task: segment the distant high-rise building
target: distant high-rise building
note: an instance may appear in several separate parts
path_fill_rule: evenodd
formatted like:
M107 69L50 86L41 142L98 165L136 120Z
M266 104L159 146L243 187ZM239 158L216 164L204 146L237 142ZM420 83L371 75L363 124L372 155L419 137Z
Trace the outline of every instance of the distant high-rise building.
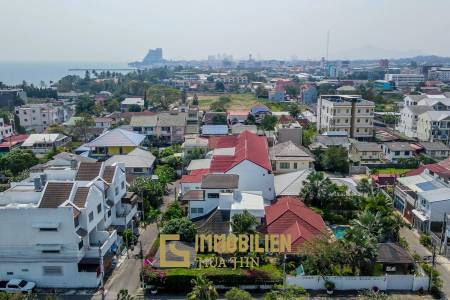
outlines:
M143 61L144 64L151 64L158 63L164 61L163 56L163 52L162 48L157 48L153 49L150 49Z

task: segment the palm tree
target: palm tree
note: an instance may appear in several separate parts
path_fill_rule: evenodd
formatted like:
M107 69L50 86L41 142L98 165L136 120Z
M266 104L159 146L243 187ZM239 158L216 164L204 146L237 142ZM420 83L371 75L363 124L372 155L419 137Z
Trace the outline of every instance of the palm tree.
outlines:
M196 277L198 278L192 280L191 282L194 286L191 292L187 295L187 299L190 300L214 300L218 298L218 293L215 288L212 282L205 278L204 275L200 275Z
M351 221L351 224L353 228L357 228L366 230L375 237L380 241L382 234L381 214L378 212L374 214L372 212L368 211L362 211L358 216L358 218Z
M372 193L372 186L367 178L363 178L358 184L357 186L357 190L364 195L367 195Z
M306 180L300 193L300 197L309 205L318 206L319 202L320 193L322 186L323 181L325 180L325 175L321 172L313 172L308 175Z
M359 275L363 274L368 273L367 270L374 264L377 253L377 249L378 245L375 237L367 230L361 227L352 227L348 232L345 238L344 242L344 246L347 251L347 258L348 262L352 269L353 274L355 274L357 268L359 271Z
M231 223L232 230L234 234L251 234L255 232L254 227L256 226L257 222L256 223L256 218L252 215L246 210L241 214L239 214L233 215Z

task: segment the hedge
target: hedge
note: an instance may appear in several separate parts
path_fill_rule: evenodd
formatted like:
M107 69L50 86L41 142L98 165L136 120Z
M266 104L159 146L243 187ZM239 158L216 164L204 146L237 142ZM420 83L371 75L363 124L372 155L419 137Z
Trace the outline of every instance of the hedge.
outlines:
M192 287L191 282L195 278L202 273L207 279L212 281L216 285L232 286L262 284L278 284L282 282L282 273L276 266L270 265L266 265L255 269L239 269L233 270L230 268L219 268L215 269L211 268L201 269L196 269L178 268L163 270L158 270L147 268L144 271L144 281L149 285L154 285L163 288L170 288L171 291L178 292L186 292L190 291Z

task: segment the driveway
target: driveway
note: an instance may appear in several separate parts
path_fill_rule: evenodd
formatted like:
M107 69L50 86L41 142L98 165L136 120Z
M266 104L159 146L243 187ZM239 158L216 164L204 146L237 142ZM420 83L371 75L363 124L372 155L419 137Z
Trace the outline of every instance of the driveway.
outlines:
M401 229L400 233L403 238L405 238L408 243L411 254L415 252L422 257L426 256L430 256L433 254L427 248L420 244L419 235L416 231L408 229L409 228L405 227ZM443 284L442 291L445 295L445 299L449 299L450 295L450 261L446 258L440 255L436 255L436 269L440 274L441 279L443 280Z
M141 242L144 255L149 251L154 241L158 236L156 223L155 225L154 223L140 229L140 234L139 241L134 248L134 250L129 250L128 254L120 265L113 272L105 284L106 295L105 299L110 300L115 300L120 290L124 289L128 290L130 295L135 295L139 293L140 285L140 273L142 269L143 261L139 258L140 248L140 244ZM179 181L176 181L168 186L168 194L163 196L163 203L160 209L163 213L170 203L174 201L175 195L175 188L178 193L179 187ZM102 299L101 295L97 293L91 299L95 300Z

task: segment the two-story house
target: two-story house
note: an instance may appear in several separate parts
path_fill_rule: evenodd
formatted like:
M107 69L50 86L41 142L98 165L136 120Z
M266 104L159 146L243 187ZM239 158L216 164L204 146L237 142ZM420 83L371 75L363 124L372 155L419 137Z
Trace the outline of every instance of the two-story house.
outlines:
M398 162L399 159L405 159L410 158L413 156L414 150L415 149L410 146L410 143L406 142L388 142L381 145L385 159L392 162Z
M381 145L376 143L368 142L359 142L351 144L350 159L354 162L361 163L382 161L383 156L383 151Z
M38 287L49 288L97 288L104 275L112 266L112 259L118 249L118 229L128 226L136 215L136 204L124 203L126 193L125 176L122 165L108 167L101 163L75 163L69 166L50 166L45 169L30 173L30 177L20 182L12 183L10 189L0 193L0 263L0 276L5 279L18 278L36 282Z
M101 135L83 146L90 149L90 156L99 158L103 158L118 154L126 154L132 151L143 144L145 142L146 136L130 131L119 128L114 129L106 132Z

